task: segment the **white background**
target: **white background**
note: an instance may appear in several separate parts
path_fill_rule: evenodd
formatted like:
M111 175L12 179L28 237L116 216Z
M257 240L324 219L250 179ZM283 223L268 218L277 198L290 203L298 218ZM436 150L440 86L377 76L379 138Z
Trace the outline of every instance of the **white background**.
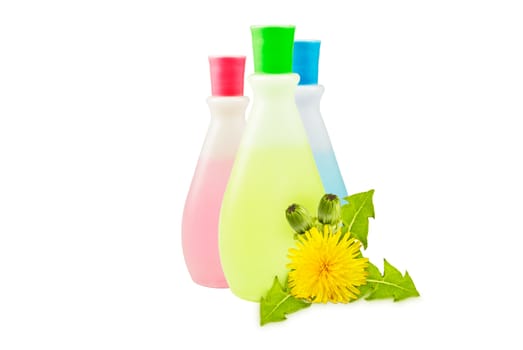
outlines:
M387 349L470 348L481 345L502 349L521 349L522 300L521 273L522 224L523 12L519 1L255 1L2 1L0 5L0 349L60 349L313 348ZM292 315L287 322L258 327L258 305L238 299L227 290L208 289L193 284L185 268L180 245L181 212L210 117L205 99L210 93L207 54L247 54L247 76L253 72L249 26L253 24L296 24L296 39L322 39L320 81L326 88L321 108L350 194L375 188L376 219L371 223L367 255L379 265L383 258L411 274L423 297L399 303L384 301L313 307Z

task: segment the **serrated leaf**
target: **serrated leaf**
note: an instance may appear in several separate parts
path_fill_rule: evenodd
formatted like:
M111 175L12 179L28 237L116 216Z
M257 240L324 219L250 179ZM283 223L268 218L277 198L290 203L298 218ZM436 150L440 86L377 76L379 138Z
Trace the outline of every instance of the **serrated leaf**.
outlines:
M403 277L400 271L393 266L384 258L384 273L382 275L376 266L369 262L367 284L360 289L362 295L367 295L366 300L393 298L395 302L411 297L416 297L420 295L415 286L413 281L407 271Z
M290 294L287 288L282 287L277 277L275 277L272 287L271 287L264 299L263 296L260 303L260 323L262 326L268 323L286 320L286 315L300 310L309 307L311 304L302 300L297 299Z
M375 289L377 283L369 282L369 279L374 279L374 280L382 278L381 274L378 268L369 261L367 269L368 273L367 282L366 284L359 287L360 293L359 297L358 295L358 299L360 299L366 297Z
M349 203L343 206L341 212L345 230L349 231L351 235L360 241L365 249L367 248L367 240L369 224L368 218L374 218L375 213L372 198L373 198L374 190L360 193L349 196L344 199Z

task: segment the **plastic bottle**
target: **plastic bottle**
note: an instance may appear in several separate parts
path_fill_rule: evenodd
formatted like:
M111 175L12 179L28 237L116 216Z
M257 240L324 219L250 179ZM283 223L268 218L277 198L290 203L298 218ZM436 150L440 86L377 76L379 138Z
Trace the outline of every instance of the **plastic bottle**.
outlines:
M313 211L324 191L295 101L295 91L299 77L292 72L292 55L295 26L252 26L251 30L253 42L255 73L248 78L253 90L253 103L242 140L222 204L219 241L221 259L226 278L233 293L241 298L252 301L259 301L271 287L276 275L283 284L287 275L288 249L294 245L293 231L286 221L285 210L292 203L300 203Z
M335 194L342 199L347 197L347 192L331 143L329 136L320 112L320 101L324 91L324 87L318 84L318 67L319 61L320 41L296 41L294 44L293 63L293 71L301 76L296 92L296 103L305 127L316 163L319 172L326 192Z
M210 109L211 120L186 201L182 221L182 244L186 265L194 282L207 287L224 288L228 286L220 263L218 243L218 232L219 214L223 196L245 125L245 113L249 99L243 95L245 56L239 57L209 57L212 87L212 96L206 100Z

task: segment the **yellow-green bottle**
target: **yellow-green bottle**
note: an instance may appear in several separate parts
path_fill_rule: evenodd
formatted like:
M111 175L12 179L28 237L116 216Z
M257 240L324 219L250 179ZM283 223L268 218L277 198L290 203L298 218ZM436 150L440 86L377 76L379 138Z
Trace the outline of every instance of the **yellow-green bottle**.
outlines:
M276 275L283 283L287 277L288 249L294 245L293 231L286 221L285 210L291 203L299 203L310 209L315 208L324 191L303 124L295 103L295 92L299 78L292 70L292 57L295 26L254 26L250 28L252 33L255 73L248 78L253 91L253 103L236 157L222 203L219 228L219 240L220 258L226 279L233 293L243 299L259 302L271 286Z

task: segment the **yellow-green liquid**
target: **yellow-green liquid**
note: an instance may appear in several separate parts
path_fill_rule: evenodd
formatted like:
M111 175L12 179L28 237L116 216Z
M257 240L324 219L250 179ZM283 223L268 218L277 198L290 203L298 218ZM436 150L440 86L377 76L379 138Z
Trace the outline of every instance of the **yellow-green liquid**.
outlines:
M220 234L219 241L221 262L228 283L233 293L242 298L253 301L259 301L271 287L275 276L283 283L287 277L288 249L295 245L292 231L285 218L285 210L292 202L305 206L314 216L319 201L324 191L309 145L302 145L283 145L276 147L252 147L239 150L222 203L220 222Z

